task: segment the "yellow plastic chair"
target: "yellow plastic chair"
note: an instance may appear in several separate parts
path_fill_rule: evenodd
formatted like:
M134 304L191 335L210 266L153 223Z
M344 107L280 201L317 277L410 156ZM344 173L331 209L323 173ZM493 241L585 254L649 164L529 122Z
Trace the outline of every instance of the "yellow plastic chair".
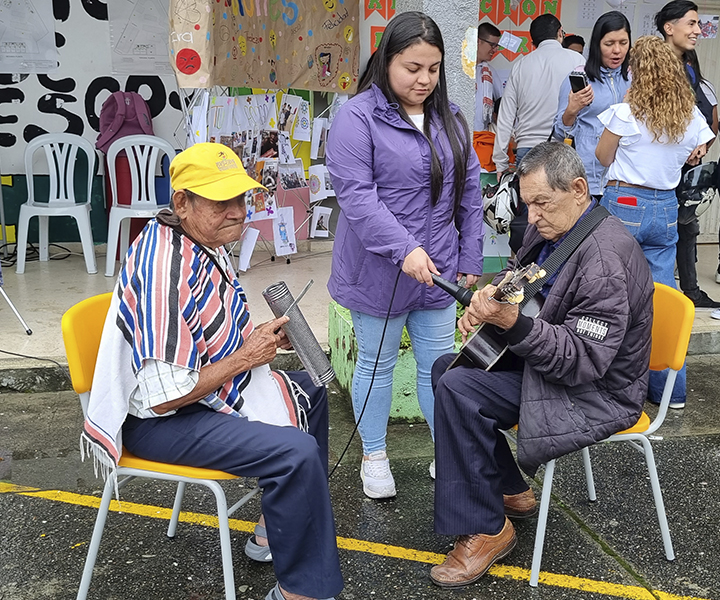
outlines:
M644 455L648 470L666 556L669 561L675 558L653 452L649 437L661 426L667 413L672 391L678 372L684 364L695 314L695 306L684 294L663 284L655 283L654 308L650 369L656 371L669 370L657 416L652 422L647 414L643 411L636 425L597 443L626 441ZM542 556L555 464L555 459L546 463L531 570L530 585L537 588ZM589 500L596 501L596 496L589 449L585 447L582 451Z
M187 483L193 483L205 486L213 492L216 499L224 577L226 600L236 600L228 517L257 494L260 488L255 487L228 510L225 494L218 481L238 478L233 475L222 471L156 462L136 457L123 448L117 471L119 490L136 477L176 481L178 485L171 517L167 533L168 537L174 537L177 526L184 491ZM106 293L83 300L69 309L63 316L61 326L73 388L79 394L84 415L86 414L97 356L104 323L113 293ZM77 597L78 600L84 600L88 592L114 487L109 477L105 485L92 536Z

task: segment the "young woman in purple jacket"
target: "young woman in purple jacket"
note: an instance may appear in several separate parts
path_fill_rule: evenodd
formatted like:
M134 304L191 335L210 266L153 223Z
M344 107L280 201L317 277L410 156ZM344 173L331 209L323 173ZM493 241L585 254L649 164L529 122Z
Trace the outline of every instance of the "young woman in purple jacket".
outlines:
M434 398L431 387L431 367L436 358L454 349L455 299L432 284L431 273L453 280L466 276L465 285L472 286L482 272L483 221L479 162L470 145L472 138L465 118L448 99L444 67L444 46L440 30L431 18L420 12L406 12L392 18L360 82L358 94L340 109L329 133L326 160L340 207L333 253L332 271L328 285L332 298L351 311L359 351L352 386L353 406L363 444L362 478L364 494L372 498L395 497L396 491L386 452L387 423L391 407L393 374L403 329L407 327L417 364L417 393L420 407L433 435ZM434 461L429 470L434 477Z

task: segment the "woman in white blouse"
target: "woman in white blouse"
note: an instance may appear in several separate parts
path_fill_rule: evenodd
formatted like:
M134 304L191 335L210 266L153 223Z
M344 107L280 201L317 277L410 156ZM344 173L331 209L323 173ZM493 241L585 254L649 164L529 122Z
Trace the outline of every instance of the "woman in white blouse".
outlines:
M611 213L621 219L640 244L650 265L654 281L675 287L674 270L676 252L678 205L675 193L684 163L697 164L706 151L706 143L714 138L714 134L695 105L695 98L682 65L667 43L655 36L640 37L631 51L630 62L632 82L623 103L613 105L598 116L605 127L596 150L596 155L601 164L608 167L608 181L601 202ZM685 404L684 368L676 382L670 406L679 408ZM659 403L664 379L652 372L649 394L650 401Z

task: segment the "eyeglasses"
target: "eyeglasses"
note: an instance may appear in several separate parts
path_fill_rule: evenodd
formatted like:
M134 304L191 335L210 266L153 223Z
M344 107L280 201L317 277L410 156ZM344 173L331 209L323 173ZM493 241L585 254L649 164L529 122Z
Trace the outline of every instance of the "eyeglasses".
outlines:
M483 38L479 38L479 40L483 41L488 44L491 48L493 50L497 49L499 47L499 43L495 43L491 42L490 41Z

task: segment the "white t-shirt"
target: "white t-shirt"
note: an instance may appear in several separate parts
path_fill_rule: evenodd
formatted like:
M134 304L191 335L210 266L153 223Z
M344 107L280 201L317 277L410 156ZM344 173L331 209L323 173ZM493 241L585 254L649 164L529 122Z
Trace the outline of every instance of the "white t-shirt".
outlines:
M674 190L680 182L681 170L687 159L696 147L713 139L714 135L697 107L693 108L693 117L680 143L671 143L661 140L653 142L653 136L644 125L631 114L630 106L626 103L614 104L597 117L607 130L621 137L614 161L609 167L607 175L608 180L616 180L635 185L639 185L659 190Z
M408 115L410 119L417 128L421 131L423 131L424 123L424 115L425 114L422 113L418 114L414 114Z

